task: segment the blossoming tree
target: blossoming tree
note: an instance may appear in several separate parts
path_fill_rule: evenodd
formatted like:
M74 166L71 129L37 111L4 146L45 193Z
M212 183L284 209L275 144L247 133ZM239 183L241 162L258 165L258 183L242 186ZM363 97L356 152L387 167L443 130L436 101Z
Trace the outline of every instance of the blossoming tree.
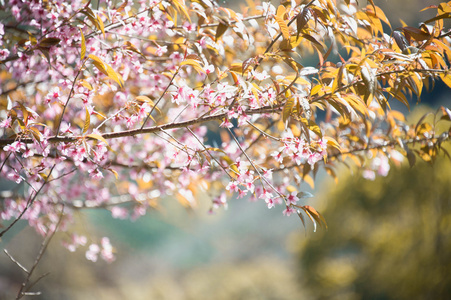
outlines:
M354 0L289 1L278 4L248 0L240 12L222 7L209 0L151 0L119 1L9 0L0 10L0 128L0 176L11 183L11 190L2 193L0 208L2 223L0 238L19 220L25 220L41 234L49 239L56 230L71 232L74 211L95 207L110 210L114 217L135 219L143 215L163 197L177 199L182 205L193 206L201 189L211 197L211 211L227 206L228 199L248 197L288 216L295 214L325 228L326 221L313 207L301 204L300 198L311 195L303 191L301 183L313 184L316 172L321 168L335 178L335 168L341 163L358 165L367 178L387 174L390 160L399 164L405 157L412 166L417 158L431 162L442 149L441 144L449 139L449 129L436 126L439 120L450 120L451 111L444 107L435 112L433 122L426 118L413 125L406 124L404 115L390 108L390 102L399 101L408 107L410 98L433 88L435 80L441 80L451 87L451 74L449 69L451 33L443 24L451 15L451 2L428 7L437 15L415 27L392 28L383 11L370 0L365 7ZM94 262L99 254L107 261L113 261L112 247L106 237L97 243L94 237L85 256ZM72 251L89 241L73 232L73 239L65 244ZM318 61L306 66L308 55Z

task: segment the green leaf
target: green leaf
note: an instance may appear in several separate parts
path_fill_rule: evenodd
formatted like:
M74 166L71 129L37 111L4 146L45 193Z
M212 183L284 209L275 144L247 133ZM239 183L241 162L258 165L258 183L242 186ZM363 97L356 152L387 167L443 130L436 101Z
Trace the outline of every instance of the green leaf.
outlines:
M314 195L308 192L299 192L297 195L298 198L310 198L314 197Z

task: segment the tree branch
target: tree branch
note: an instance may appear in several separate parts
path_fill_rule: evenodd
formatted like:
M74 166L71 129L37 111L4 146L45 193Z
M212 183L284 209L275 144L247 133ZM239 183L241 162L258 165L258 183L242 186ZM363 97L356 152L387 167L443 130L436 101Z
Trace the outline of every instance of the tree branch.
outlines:
M222 113L216 115L193 119L187 121L177 122L161 125L144 128L102 134L103 139L114 139L124 137L128 137L135 136L148 133L152 133L164 130L175 129L180 128L184 128L188 126L194 125L216 120L220 120L227 116L227 113ZM249 115L271 113L279 111L283 105L275 105L273 106L266 106L261 108L253 109L249 109L243 112ZM64 136L55 136L46 140L50 143L57 143L62 142L69 143L76 142L83 139L83 136L76 136L72 137ZM0 142L0 146L4 146L13 143L18 139L2 139ZM19 140L26 144L33 144L33 139L29 138Z

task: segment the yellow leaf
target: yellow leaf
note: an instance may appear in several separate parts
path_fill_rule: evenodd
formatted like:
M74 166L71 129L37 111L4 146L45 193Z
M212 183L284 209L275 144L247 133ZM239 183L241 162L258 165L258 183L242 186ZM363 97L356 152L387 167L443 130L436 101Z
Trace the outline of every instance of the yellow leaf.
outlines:
M86 44L84 35L81 29L78 30L80 30L81 38L81 59L83 60L85 56L86 52Z
M105 138L104 139L101 135L97 134L92 133L94 134L89 134L85 137L89 137L89 138L98 140L106 144L108 148L110 147L108 143Z
M180 66L188 65L193 67L198 73L205 73L205 71L199 63L199 62L193 59L186 59L186 60L180 63Z
M287 121L289 117L290 116L295 104L295 98L293 97L291 97L287 99L283 109L283 113L282 118L283 116L283 123L285 124L285 128L287 124Z
M105 36L104 24L103 22L99 15L95 16L97 17L98 25L99 28L103 34L104 38Z
M183 13L190 23L191 23L190 17L187 11L187 9L184 3L184 1L176 0L172 0L172 4L174 4L179 12Z
M274 17L279 26L282 33L284 39L289 40L290 36L289 31L287 24L282 18L276 15Z
M225 155L220 158L227 162L230 168L237 174L239 174L239 171L237 167L232 159L226 155Z
M445 84L449 87L451 88L451 75L449 74L441 74L440 77Z
M90 113L88 109L89 108L86 108L85 121L84 127L83 130L83 134L87 132L89 128L90 124Z
M88 57L93 60L93 64L104 74L116 82L122 88L124 83L123 79L120 74L114 71L114 70L110 65L106 64L103 60L96 56L92 54L89 54Z
M286 10L285 6L281 5L279 5L279 7L277 9L276 15L282 19L284 19L284 15L286 14Z
M324 138L327 142L327 144L335 148L341 152L342 152L341 148L339 144L334 138L325 136Z
M137 100L140 102L145 102L149 103L151 107L155 107L155 111L156 109L160 114L161 116L162 114L161 110L157 107L156 107L154 102L148 97L143 95L139 95L141 96L137 96L136 99Z
M113 173L116 179L118 179L118 174L115 170L111 169L108 169L109 171Z
M38 129L34 127L30 127L29 129L31 132L34 138L39 142L41 141L43 136L42 135L38 130Z
M303 178L304 182L306 182L313 190L314 188L314 182L313 178L309 175L305 175Z

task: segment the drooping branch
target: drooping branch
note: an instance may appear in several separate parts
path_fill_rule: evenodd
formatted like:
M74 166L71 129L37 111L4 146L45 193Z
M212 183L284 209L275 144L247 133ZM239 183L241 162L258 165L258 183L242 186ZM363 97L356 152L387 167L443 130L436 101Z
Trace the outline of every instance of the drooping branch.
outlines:
M439 136L434 136L422 138L413 138L405 140L398 140L390 141L385 143L373 145L369 145L365 147L351 149L347 151L337 152L327 155L327 159L337 159L343 156L347 155L351 155L360 152L366 152L372 150L378 150L386 148L392 148L398 146L402 147L400 145L401 142L405 146L409 145L413 145L428 142L435 142L440 141L440 143L445 142L451 141L451 137L446 131ZM274 169L273 172L279 172L291 169L300 166L296 164L291 164L280 168Z

